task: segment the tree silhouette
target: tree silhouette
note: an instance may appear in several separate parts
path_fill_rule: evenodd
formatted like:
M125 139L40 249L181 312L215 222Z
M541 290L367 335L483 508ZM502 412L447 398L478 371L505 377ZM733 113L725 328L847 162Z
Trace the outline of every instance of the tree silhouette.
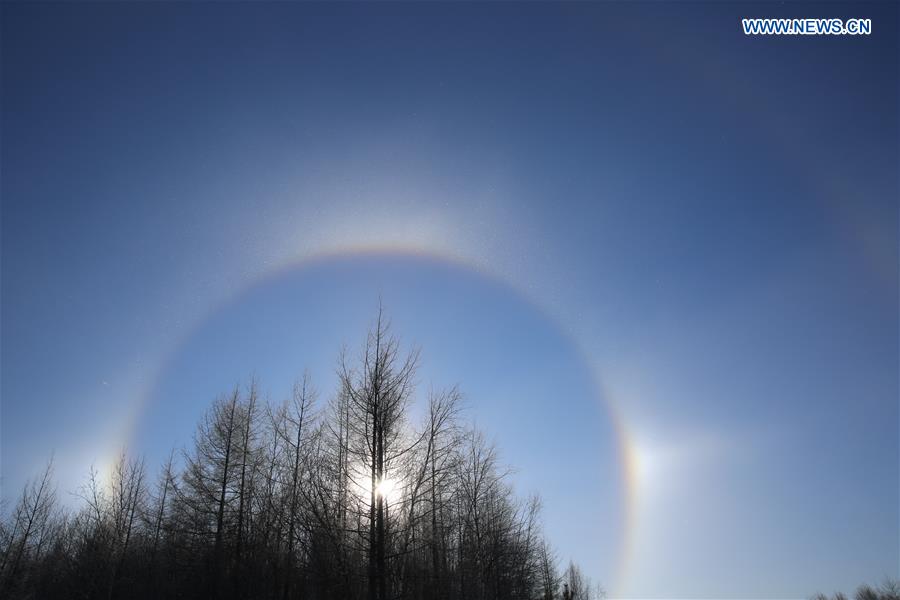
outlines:
M900 600L900 581L890 578L885 578L881 585L877 587L873 587L867 584L860 585L853 596L854 600ZM810 597L813 600L847 600L847 598L842 592L836 592L830 597L826 594L820 592Z
M143 460L122 454L107 477L92 468L80 493L81 505L66 511L59 507L52 481L52 463L25 490L0 525L0 595L4 598L152 598L396 600L548 600L562 597L564 581L573 599L593 598L588 581L574 564L560 578L555 553L542 533L539 497L517 498L497 452L481 432L463 421L459 389L432 390L425 396L422 423L410 423L409 410L416 397L417 350L403 351L381 309L357 356L343 352L338 367L339 385L332 398L322 406L307 374L302 377L286 402L274 406L260 398L256 382L215 399L199 422L190 447L171 454L156 476L149 476Z

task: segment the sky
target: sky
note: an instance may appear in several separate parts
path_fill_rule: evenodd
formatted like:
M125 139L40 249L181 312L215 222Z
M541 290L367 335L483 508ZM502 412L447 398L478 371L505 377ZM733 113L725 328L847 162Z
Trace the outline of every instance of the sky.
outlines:
M520 492L543 495L545 528L563 560L575 559L616 598L799 598L900 575L900 412L898 408L899 51L897 3L400 3L3 3L0 9L0 494L8 502L54 453L63 498L124 447L158 465L172 447L187 446L197 420L215 396L256 376L266 396L279 402L306 368L323 398L331 396L338 352L360 345L381 297L405 346L422 348L421 391L459 384L468 414L496 442ZM741 17L871 17L871 36L744 36Z

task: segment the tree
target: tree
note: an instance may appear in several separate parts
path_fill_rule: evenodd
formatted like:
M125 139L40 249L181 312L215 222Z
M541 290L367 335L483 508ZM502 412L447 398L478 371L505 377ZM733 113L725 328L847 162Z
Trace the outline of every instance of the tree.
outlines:
M417 350L403 352L381 310L356 359L341 355L336 392L320 410L311 380L305 374L285 401L274 407L260 392L257 382L215 399L201 418L190 447L168 457L153 486L148 484L144 461L122 453L107 475L92 467L79 495L82 503L70 512L57 508L51 466L26 488L8 517L0 523L0 596L12 599L133 598L137 600L166 598L355 600L552 600L563 581L582 599L590 583L573 564L560 578L556 558L541 529L539 497L518 498L495 448L480 431L462 421L461 395L456 386L421 397L421 420L412 424L409 417L416 395Z
M558 574L556 565L557 561L553 551L547 540L542 540L539 552L540 570L541 600L553 600L560 585L561 580Z
M51 529L53 514L56 504L56 493L52 483L53 459L51 458L40 476L26 485L13 511L11 523L0 558L0 591L2 596L12 595L21 583L22 566L30 561L40 561L42 551L46 548L47 536Z
M413 379L419 355L414 351L401 358L398 339L390 335L390 327L379 307L376 325L368 335L358 369L350 366L342 359L340 375L342 390L348 400L351 420L348 424L356 440L347 450L359 459L368 472L369 543L368 562L368 596L370 600L387 600L389 576L387 572L388 519L389 515L386 507L388 488L397 484L389 475L393 463L416 446L403 447L403 418L413 390Z
M287 549L285 559L285 569L288 575L285 579L282 595L285 600L290 596L291 573L296 563L295 549L298 526L298 513L300 509L300 490L302 482L304 464L303 459L308 434L312 408L316 395L310 382L308 373L305 373L301 382L295 383L290 403L286 402L273 418L274 437L281 440L284 448L286 475L283 482L286 488L287 522Z
M593 583L590 578L584 575L580 567L571 561L563 576L563 582L567 585L570 592L570 598L573 600L597 600L605 598L605 592L601 586Z
M182 525L191 535L194 547L200 555L204 554L206 538L211 536L213 540L212 556L207 559L208 570L207 576L212 596L217 598L219 582L225 570L225 542L227 519L237 496L236 489L239 476L238 448L240 441L239 411L240 395L237 386L230 395L218 398L204 417L195 435L193 452L184 456L186 468L182 476L183 487L179 489L179 501L184 508L183 515L188 521Z
M145 502L144 493L145 468L143 459L129 460L123 452L114 466L111 484L112 492L108 512L111 523L112 549L114 566L108 589L108 597L113 598L127 557L138 516Z

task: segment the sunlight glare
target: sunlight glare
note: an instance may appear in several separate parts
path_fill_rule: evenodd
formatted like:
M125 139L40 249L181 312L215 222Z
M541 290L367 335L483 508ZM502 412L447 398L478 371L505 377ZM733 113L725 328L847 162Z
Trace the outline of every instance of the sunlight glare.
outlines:
M376 494L380 496L389 502L390 502L394 499L396 490L396 481L390 478L384 478L376 487Z

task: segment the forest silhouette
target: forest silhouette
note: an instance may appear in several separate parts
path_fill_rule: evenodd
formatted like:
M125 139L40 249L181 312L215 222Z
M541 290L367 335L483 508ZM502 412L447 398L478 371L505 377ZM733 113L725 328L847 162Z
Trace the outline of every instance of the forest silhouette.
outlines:
M108 475L91 468L74 507L61 504L53 479L53 463L26 486L0 522L0 599L151 599L162 598L350 600L598 600L606 594L571 561L564 569L541 527L539 496L517 497L509 479L510 471L481 431L465 421L458 388L429 392L423 399L420 423L411 423L410 410L416 399L417 350L404 352L381 311L357 354L342 353L338 362L338 390L324 403L306 374L295 384L291 397L277 406L262 400L256 381L215 399L197 426L191 445L171 455L155 476L141 458L121 454ZM900 600L900 583L888 579L878 587L860 586L854 600ZM813 595L811 600L848 600L844 593Z
M191 445L172 454L156 475L141 458L122 454L108 475L91 468L75 508L62 505L54 484L52 461L5 512L0 533L0 598L146 598L412 600L593 599L603 594L572 562L563 570L541 528L540 497L517 498L497 451L481 432L464 420L458 388L429 392L421 401L422 422L412 423L409 410L417 398L415 377L420 355L414 350L404 352L381 310L358 352L340 354L337 391L323 403L306 374L295 384L291 398L276 406L261 399L256 382L215 399L198 425Z

